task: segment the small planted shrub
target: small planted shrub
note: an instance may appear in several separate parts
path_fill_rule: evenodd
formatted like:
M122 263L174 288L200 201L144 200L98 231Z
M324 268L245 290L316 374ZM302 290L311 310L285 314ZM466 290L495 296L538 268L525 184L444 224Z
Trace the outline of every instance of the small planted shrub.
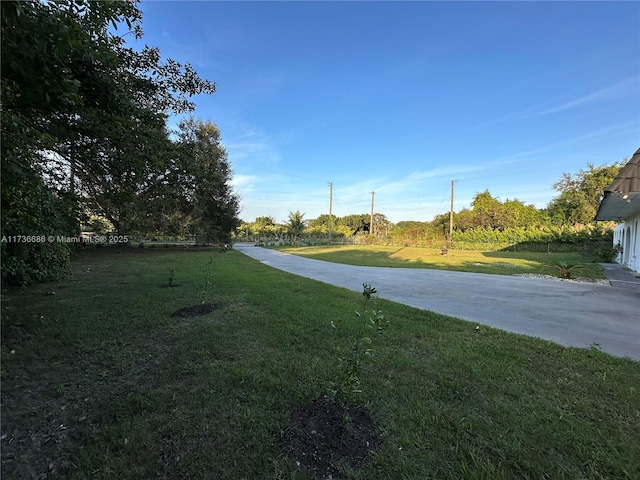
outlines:
M163 287L171 288L180 286L178 285L180 284L175 283L175 274L174 269L170 269L168 280L168 282L160 285Z
M621 247L618 245L614 246L608 246L597 249L594 255L595 261L602 263L614 263L616 257L621 251Z
M558 276L563 279L571 279L573 273L577 273L583 270L584 266L580 264L576 264L568 262L558 262L551 267L558 272Z
M216 309L220 308L220 304L207 302L208 293L213 284L212 277L213 257L210 257L204 266L205 270L204 279L200 291L200 304L190 306L178 310L173 313L172 317L188 318L202 316L211 313ZM169 283L172 284L173 280L173 270L170 271ZM170 286L168 283L166 286Z
M200 294L201 304L205 304L208 289L213 285L212 278L213 257L210 257L205 266L205 271L204 282L201 289Z
M382 331L388 324L381 310L371 305L377 291L370 284L363 284L363 305L360 311L356 311L356 317L360 321L357 335L352 340L349 347L338 356L339 371L336 378L330 386L330 395L325 395L293 412L290 421L289 429L285 435L288 446L288 453L299 465L303 465L314 471L319 478L343 478L342 468L353 469L359 467L382 442L382 438L376 418L366 409L352 403L361 391L360 378L367 361L375 353L371 347L374 335ZM334 328L339 328L342 322L330 322Z
M385 318L382 310L371 304L375 297L377 290L369 284L363 284L363 305L361 311L355 311L356 318L360 320L358 333L352 341L351 346L348 350L338 357L339 373L331 392L340 402L354 400L356 395L361 393L360 382L360 377L367 360L374 355L375 351L371 347L373 335L381 332L389 323ZM342 321L331 322L332 328L338 328Z

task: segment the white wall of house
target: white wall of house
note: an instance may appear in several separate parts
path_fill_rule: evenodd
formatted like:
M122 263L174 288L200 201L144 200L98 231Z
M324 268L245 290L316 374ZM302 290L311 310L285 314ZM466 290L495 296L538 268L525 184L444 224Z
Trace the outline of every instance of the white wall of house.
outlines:
M640 273L640 212L625 220L625 222L617 226L614 231L614 237L613 242L614 246L620 245L622 248L621 252L617 255L616 261L636 272Z

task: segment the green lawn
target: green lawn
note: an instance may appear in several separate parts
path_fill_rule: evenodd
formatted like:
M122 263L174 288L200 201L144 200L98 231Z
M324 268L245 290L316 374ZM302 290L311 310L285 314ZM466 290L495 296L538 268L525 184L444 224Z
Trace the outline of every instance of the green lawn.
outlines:
M576 253L509 252L503 251L485 252L466 250L449 250L446 256L438 249L411 247L358 245L352 246L279 247L278 250L293 254L330 262L366 266L417 268L425 268L482 273L509 275L526 273L537 274L558 275L558 269L553 266L560 262L580 265L579 271L574 271L572 277L580 276L598 279L606 277L602 268L583 255Z
M358 328L354 313L360 303L359 294L280 272L235 252L145 249L115 251L105 249L77 255L70 280L2 292L2 478L149 479L314 479L313 475L286 456L283 440L292 411L327 392L338 371L337 356ZM574 349L489 328L380 300L390 325L374 342L375 353L365 370L359 403L374 413L385 436L381 446L362 467L345 473L350 479L507 478L640 478L640 362L616 358L595 350ZM219 305L213 313L195 318L171 317L172 312L204 301ZM331 329L331 320L344 319L343 329ZM165 287L173 269L175 288Z

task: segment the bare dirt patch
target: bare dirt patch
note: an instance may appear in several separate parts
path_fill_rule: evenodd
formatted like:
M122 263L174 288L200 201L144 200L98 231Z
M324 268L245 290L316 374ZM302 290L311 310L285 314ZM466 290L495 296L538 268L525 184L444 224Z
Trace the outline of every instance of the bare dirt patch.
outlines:
M341 406L334 398L323 396L312 402L301 407L292 413L288 430L284 435L288 456L298 464L313 470L320 479L338 479L343 477L340 467L356 468L364 463L369 455L382 443L382 436L376 420L365 408L351 405Z
M172 313L171 317L191 318L206 315L221 307L220 305L213 303L205 303L191 306L180 309Z

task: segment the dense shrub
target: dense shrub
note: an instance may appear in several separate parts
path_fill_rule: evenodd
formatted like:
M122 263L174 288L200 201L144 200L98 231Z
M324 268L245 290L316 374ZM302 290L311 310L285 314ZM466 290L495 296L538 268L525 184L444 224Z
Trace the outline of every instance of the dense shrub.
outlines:
M4 186L2 190L2 226L1 263L3 283L22 285L61 278L69 271L71 244L56 241L58 236L74 236L78 234L76 223L67 199L46 186L36 171L28 168L16 169L5 163L3 167ZM24 241L27 236L46 240L47 241ZM47 240L51 235L54 241Z
M605 254L604 249L612 246L613 233L611 229L603 228L596 224L590 225L539 227L523 227L509 228L502 231L482 228L469 229L462 232L454 230L451 245L454 248L473 250L495 250L508 249L537 252L573 252L577 251L587 254L591 254L600 258Z

